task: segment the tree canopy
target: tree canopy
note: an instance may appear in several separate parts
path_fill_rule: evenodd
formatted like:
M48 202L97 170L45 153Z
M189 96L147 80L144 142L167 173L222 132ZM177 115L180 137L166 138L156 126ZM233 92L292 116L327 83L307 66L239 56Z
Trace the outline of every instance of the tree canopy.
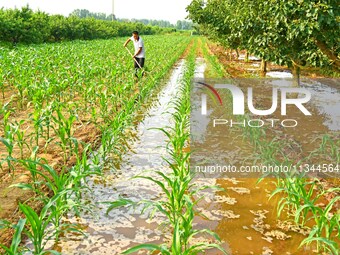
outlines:
M180 30L191 30L192 28L193 23L190 21L182 20L178 20L176 24L171 24L169 21L165 20L142 19L122 19L114 17L114 20L121 22L137 22L146 25L156 26L166 28L172 28ZM111 21L112 19L112 14L108 15L104 13L95 13L85 9L76 9L69 15L81 18L92 18L102 20L107 20Z
M324 66L331 65L339 69L340 67L340 41L339 37L340 31L340 6L338 0L322 0L318 1L304 0L271 0L267 1L257 0L243 0L239 1L227 0L210 0L206 1L198 0L194 0L187 8L189 12L189 18L200 25L200 30L211 38L230 48L238 48L245 49L258 56L266 60L272 61L290 66L297 65Z
M118 36L130 36L133 30L137 30L142 34L156 34L166 32L172 32L176 28L161 28L154 25L144 24L140 22L123 22L108 20L103 20L104 16L99 14L95 17L89 12L85 10L78 10L68 17L60 15L49 15L41 11L35 12L27 6L20 9L0 9L0 41L14 44L21 43L32 43L55 42L67 40L74 40L79 39L83 40L100 39L106 39Z

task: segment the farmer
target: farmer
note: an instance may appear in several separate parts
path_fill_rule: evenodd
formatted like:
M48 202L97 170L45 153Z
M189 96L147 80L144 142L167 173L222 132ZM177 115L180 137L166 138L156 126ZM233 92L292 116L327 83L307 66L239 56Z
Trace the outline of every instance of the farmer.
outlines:
M144 67L145 57L145 50L144 43L142 39L139 35L138 31L133 31L132 33L132 37L127 39L123 46L126 47L127 47L127 45L131 40L134 44L135 52L133 56L134 60L135 75L138 79L137 73L138 69ZM142 72L142 76L144 73L145 72Z

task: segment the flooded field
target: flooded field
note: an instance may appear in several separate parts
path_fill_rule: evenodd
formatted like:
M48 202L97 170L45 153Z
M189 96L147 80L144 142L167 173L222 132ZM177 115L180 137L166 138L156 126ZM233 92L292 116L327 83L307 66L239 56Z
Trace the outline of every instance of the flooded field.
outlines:
M172 74L170 80L146 112L140 113L141 124L130 130L132 139L129 143L130 150L123 157L117 169L113 169L105 173L103 178L90 179L92 194L85 198L84 202L96 205L93 214L85 214L80 218L71 217L65 220L81 225L87 236L67 234L53 248L64 254L118 254L134 245L144 243L159 243L166 242L171 238L167 232L167 227L162 224L165 220L163 215L156 213L152 219L148 218L147 214L140 215L142 208L129 209L123 208L113 210L106 216L107 205L101 202L114 201L120 198L126 198L137 202L144 199L158 200L162 198L161 191L148 180L136 179L130 179L134 176L146 171L159 170L167 172L168 168L163 159L167 153L165 149L166 138L157 130L152 128L171 125L167 112L171 109L169 105L179 87L178 81L181 76L183 66L183 62L179 62ZM275 188L275 180L269 178L259 183L257 178L237 178L224 175L203 178L197 177L194 182L204 185L218 185L225 191L207 190L197 195L205 197L198 205L196 210L205 216L196 216L195 227L199 229L208 229L216 232L220 237L223 243L223 247L231 254L293 254L310 255L315 246L299 249L300 243L311 230L307 227L300 227L290 221L277 218L277 206L280 196L269 199L271 193ZM339 96L337 89L326 85L316 86L311 83L304 82L302 86L311 88L312 94L323 93L325 97L319 97L309 105L314 116L305 119L296 111L295 115L305 132L287 132L297 140L301 154L309 152L319 146L306 140L307 137L311 139L338 128L339 117L335 109L339 103ZM229 162L237 164L247 158L253 159L254 151L250 143L239 134L235 136L240 130L236 130L228 134L234 136L224 149ZM203 78L205 66L204 59L198 59L195 74L196 78ZM289 85L289 81L273 80L274 86ZM263 95L257 99L257 103L267 105ZM206 251L206 254L223 254L216 250ZM328 107L324 108L326 101L331 103ZM277 135L281 132L275 129L273 134ZM316 136L311 138L311 133Z
M192 164L202 164L207 166L200 166L199 170L205 172L198 175L206 177L200 180L217 184L226 191L204 193L205 200L200 204L199 211L204 213L208 218L201 217L196 223L203 228L214 229L225 243L226 250L233 254L314 254L317 247L313 246L299 248L300 244L310 233L312 225L302 226L296 224L284 214L278 219L277 212L277 205L282 197L278 195L269 199L277 184L275 178L266 178L259 183L257 178L252 177L260 174L244 174L239 172L219 173L217 168L223 166L232 166L238 169L245 165L255 165L261 163L262 156L260 150L255 148L250 140L255 139L242 134L241 119L234 118L236 125L230 127L230 117L223 107L217 107L218 103L211 101L208 105L208 118L197 117L201 112L200 94L192 101L194 114L192 121L194 138L192 142L193 156ZM297 128L285 128L280 125L264 127L264 133L256 132L250 135L258 135L260 140L268 140L268 145L275 144L268 147L270 158L262 158L269 161L280 147L285 155L277 155L283 163L286 159L295 164L317 164L326 163L335 165L339 164L339 159L327 153L319 151L325 137L330 137L331 141L338 143L340 127L338 110L340 106L339 84L337 80L331 79L302 79L301 86L311 92L312 99L306 106L311 112L312 116L305 116L297 107L288 106L289 117L297 122ZM262 109L270 109L272 102L272 88L288 88L292 86L294 81L284 73L278 72L264 82L257 79L225 80L218 79L206 80L206 84L237 84L246 91L246 85L251 84L254 91L254 105ZM327 187L329 182L337 188L339 173L331 172L327 174L310 173L310 177L318 176L329 179L323 184ZM225 108L233 109L231 103L228 99L229 95L217 89ZM279 121L283 117L279 114L281 109L280 105L275 113L265 117ZM220 126L212 127L211 120L219 120ZM332 211L338 214L339 204ZM221 254L216 251L211 251L206 254ZM205 80L197 80L198 84ZM265 120L256 116L255 119ZM338 151L339 145L335 145ZM326 204L326 200L321 201Z
M166 155L166 137L157 129L173 124L169 123L170 103L178 90L179 80L183 71L184 60L182 60L176 66L168 82L163 89L152 101L151 105L144 106L145 111L139 112L137 118L142 121L136 126L129 129L132 139L128 141L130 150L123 156L122 161L116 169L112 169L104 173L103 178L95 177L89 180L91 192L88 196L84 198L84 203L89 203L94 205L93 213L84 215L80 218L72 217L64 220L81 225L87 236L67 234L53 248L63 254L119 254L128 248L140 243L154 243L161 242L162 228L158 228L165 219L160 214L156 214L153 220L148 220L147 215L140 215L143 207L126 209L122 208L114 210L107 215L106 213L108 206L102 203L114 201L121 197L130 199L137 202L143 199L161 199L160 192L150 181L141 179L130 179L135 176L147 172L151 174L156 170L167 172L168 168L163 159Z
M282 105L278 103L276 111L267 116L257 116L246 110L245 116L235 116L231 111L236 103L231 100L231 94L220 88L208 94L206 89L216 81L192 89L208 95L207 115L196 124L194 120L203 108L195 96L190 98L190 88L205 80L205 74L219 73L224 68L211 57L206 57L207 49L197 49L194 42L184 54L191 57L180 58L158 88L150 90L151 94L147 98L142 82L127 86L125 99L110 110L114 111L121 108L127 124L122 131L118 122L112 121L112 126L124 135L116 141L109 135L104 137L98 150L92 151L83 166L89 166L103 153L108 156L104 162L102 174L88 175L80 183L88 187L88 192L78 193L80 201L71 196L67 201L74 199L80 204L78 217L73 211L63 216L61 226L66 227L68 223L82 231L65 231L58 235L50 235L44 248L68 255L119 254L140 244L172 246L177 233L197 233L179 249L206 243L207 247L196 254L222 255L221 246L229 254L247 255L298 254L302 255L319 254L316 243L300 246L315 226L311 211L305 213L309 218L301 225L291 214L299 210L299 206L309 203L322 212L331 201L332 207L324 218L325 222L339 212L338 191L339 179L335 172L325 173L310 172L308 178L319 177L311 183L303 176L304 183L292 178L264 178L260 181L262 173L233 171L218 172L209 170L186 179L187 169L190 177L190 166L196 171L195 164L227 165L238 170L245 166L272 166L276 165L299 166L300 171L314 164L339 164L340 116L338 110L340 106L338 81L333 79L301 79L301 88L308 90L312 99L304 105L312 115L307 116L295 105L287 105L288 116L282 116ZM273 88L280 92L284 88L291 88L294 82L288 72L271 72L266 79L230 79L222 82L238 85L247 96L249 85L253 90L253 104L256 109L270 109L273 104ZM300 205L292 205L287 202L291 194L286 185L292 185L295 190L297 184L301 184L299 190L303 193L311 187L310 196L293 200ZM180 187L188 185L181 193L182 197L167 207L162 207L175 193L171 181ZM103 118L109 121L110 112L105 103L105 94L102 103ZM25 240L24 246L31 250L22 254L33 254L34 246L31 240ZM212 127L212 119L229 120L223 125ZM144 249L137 254L160 254L158 249L149 253ZM187 230L179 229L176 221L187 224ZM54 227L51 222L46 233L53 233ZM145 208L145 201L159 205ZM290 93L291 100L304 96ZM265 126L258 128L250 127L262 122ZM281 123L297 124L293 129ZM333 240L337 232L331 231L329 238ZM148 78L149 86L153 83L152 73ZM111 129L103 126L103 134ZM86 206L92 210L83 210L82 206ZM235 122L235 126L227 126L231 122ZM202 187L193 193L195 187ZM214 236L210 231L215 232L219 237ZM200 47L205 47L198 39ZM281 93L277 99L281 101ZM216 108L220 104L224 107Z

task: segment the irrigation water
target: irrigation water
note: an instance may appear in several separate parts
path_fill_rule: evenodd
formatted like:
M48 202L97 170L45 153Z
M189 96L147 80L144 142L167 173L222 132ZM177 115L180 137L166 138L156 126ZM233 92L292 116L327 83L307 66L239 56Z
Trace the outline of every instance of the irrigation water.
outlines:
M114 201L120 198L126 198L137 202L143 199L150 199L157 200L162 199L161 192L152 182L142 179L130 179L135 175L151 170L147 175L152 177L152 170L169 171L167 163L161 158L167 154L165 148L166 139L162 132L153 128L159 128L171 125L169 116L169 104L173 99L180 86L179 80L183 72L184 64L182 59L172 73L169 81L147 112L141 112L138 119L143 119L131 132L132 139L129 143L130 150L124 155L120 164L116 169L106 172L104 178L92 177L89 181L92 193L84 197L84 203L95 205L93 214L83 214L79 217L70 216L66 221L79 224L87 236L69 233L61 237L58 243L50 242L51 248L57 250L66 255L87 254L99 255L110 254L119 254L123 251L137 244L144 243L163 243L162 237L165 233L160 226L165 219L162 214L156 214L150 220L145 212L141 217L141 208L129 208L123 207L117 208L106 215L107 205L100 202ZM196 229L209 229L216 232L224 243L224 247L232 254L296 254L300 243L308 232L305 228L300 228L282 220L277 220L276 207L279 197L269 200L270 193L275 187L270 179L257 184L257 178L230 178L225 175L211 178L196 178L194 182L200 182L205 185L218 185L226 191L204 190L200 195L204 195L204 199L198 204L197 210L206 215L196 217L194 223ZM227 143L228 157L231 162L241 162L245 158L251 156L253 152L245 139L239 136ZM334 123L338 123L339 117L330 110L322 109L317 101L314 106L322 111L321 115L332 115L323 123L330 123L326 127L320 128L320 132L331 130ZM203 58L198 58L196 64L195 78L203 78L206 66ZM338 95L333 88L318 86L316 93L325 93L324 98L329 98L327 93L331 93L331 98L335 99ZM312 254L310 247L299 251L300 255ZM209 250L206 254L221 254L216 250Z
M93 177L88 180L91 191L84 199L83 203L95 205L92 213L84 213L79 217L71 216L64 221L78 224L87 236L75 233L68 233L55 244L53 240L49 241L51 248L65 254L90 254L95 255L112 254L119 254L128 248L141 243L156 243L161 242L160 237L162 233L159 225L165 220L161 215L155 214L153 220L149 220L147 214L141 215L142 208L118 208L106 214L108 205L101 202L111 202L121 198L126 198L138 202L144 199L160 199L159 195L161 192L150 181L141 179L130 179L133 177L146 171L151 171L147 175L152 176L152 170L168 171L168 166L162 157L166 156L166 138L161 131L153 128L161 128L170 125L170 103L175 96L180 85L180 80L184 67L184 60L180 60L175 67L167 83L150 106L147 111L138 113L137 119L142 120L134 129L130 130L131 138L129 142L129 151L123 157L119 166L104 173L104 177Z
M308 228L294 225L283 217L278 221L276 207L280 196L269 199L271 192L275 187L273 179L267 179L257 184L257 178L240 178L228 177L228 174L214 174L206 178L202 178L195 180L205 184L218 185L227 191L214 191L210 190L202 192L204 198L199 204L199 209L206 217L196 217L196 228L207 229L215 231L225 243L226 250L231 254L287 254L310 255L315 247L303 247L299 249L300 242L308 235ZM310 152L319 146L318 142L310 142L317 136L328 133L338 127L337 123L340 119L338 113L335 109L338 105L339 99L339 94L336 87L326 84L317 83L310 80L301 84L310 90L314 99L316 94L322 96L312 101L310 106L313 110L313 116L307 119L296 111L292 115L298 117L301 123L303 132L299 129L290 133L303 148L306 153ZM249 143L235 130L228 129L231 139L224 143L223 153L230 163L236 165L248 158L252 160L254 152ZM273 79L274 86L287 85L287 81ZM214 249L205 254L221 254ZM274 130L275 135L280 136L282 132L281 130ZM210 148L214 148L214 141L211 140L203 144L211 143ZM293 148L291 153L299 154ZM204 125L199 128L210 128ZM198 66L203 64L200 59Z

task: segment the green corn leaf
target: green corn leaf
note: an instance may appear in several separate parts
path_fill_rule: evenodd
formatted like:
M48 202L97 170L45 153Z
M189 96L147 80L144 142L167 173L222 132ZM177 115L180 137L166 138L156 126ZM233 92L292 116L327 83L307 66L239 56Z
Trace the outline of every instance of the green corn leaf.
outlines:
M169 252L164 248L158 245L152 244L141 244L127 250L121 253L124 254L130 254L136 252L137 252L144 249L144 250L153 251L158 251L162 252L162 254L166 255L170 255L170 252Z
M113 210L114 209L119 208L117 207L132 206L130 205L135 206L137 203L131 200L127 199L124 199L122 198L113 202L104 202L102 203L110 204L110 205L107 210L106 213L107 214Z
M26 219L19 219L18 223L15 227L15 232L12 241L11 245L11 249L14 255L15 254L17 253L17 250L21 242L21 234L24 228L26 221Z

